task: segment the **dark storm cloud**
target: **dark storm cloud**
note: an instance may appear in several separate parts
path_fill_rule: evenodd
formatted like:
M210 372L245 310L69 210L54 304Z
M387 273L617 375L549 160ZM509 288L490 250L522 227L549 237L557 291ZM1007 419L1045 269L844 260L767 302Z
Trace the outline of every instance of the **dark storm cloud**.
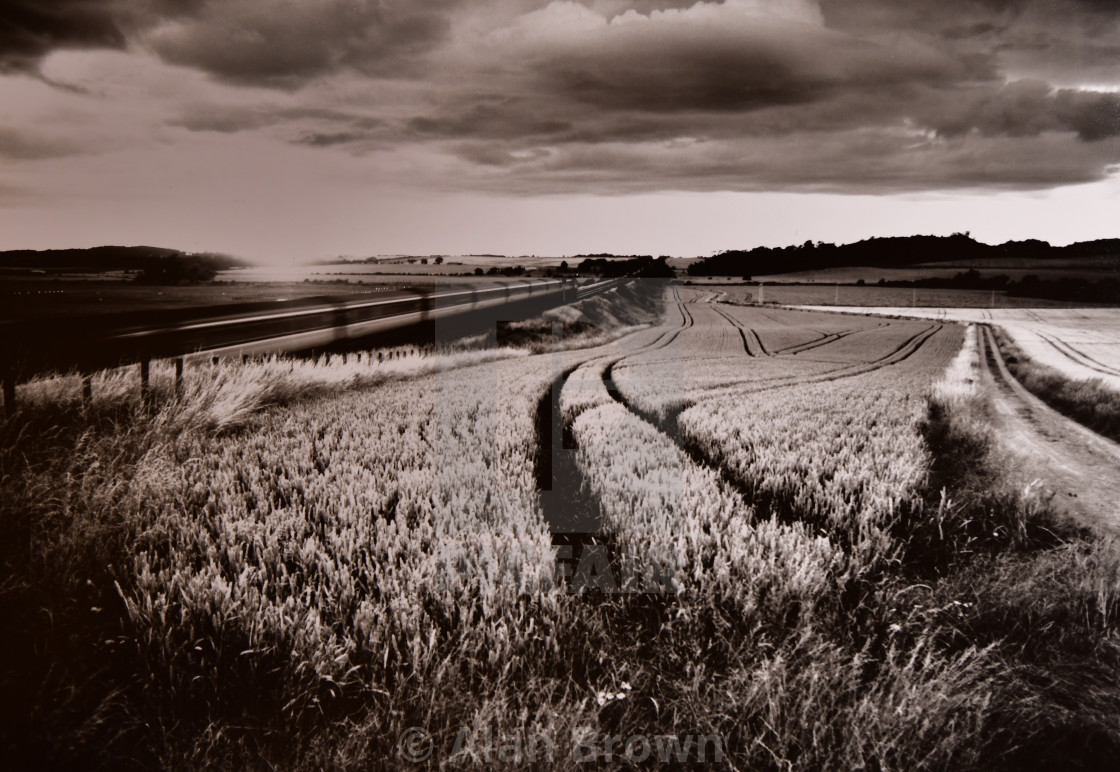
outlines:
M1042 47L1084 44L1120 17L1104 3L1037 3L990 0L950 0L946 3L826 2L820 16L811 2L731 0L725 4L703 3L668 12L607 18L575 3L557 3L521 19L496 41L495 51L517 58L522 73L511 82L524 99L496 106L479 122L452 108L445 119L417 119L412 125L423 137L447 140L449 153L489 170L488 182L532 190L766 189L783 188L863 192L965 187L1036 188L1100 180L1120 159L1120 95L1065 88L1027 79L1008 83L1004 51L1026 52L1032 39ZM531 126L551 118L568 120L572 130L537 137Z
M1114 93L1097 94L1066 90L1058 92L1055 101L1060 119L1067 125L1076 130L1081 138L1088 141L1093 141L1120 136L1120 94Z
M1103 27L1120 12L1114 0L909 0L903 3L892 0L820 0L820 6L825 19L832 26L860 29L877 27L887 29L910 28L932 32L972 24L991 24L999 21L1010 22L1026 19L1048 18L1060 22L1064 21L1063 27L1073 23L1095 27Z
M741 111L776 105L813 102L841 89L890 86L895 84L948 82L970 76L970 62L905 35L889 41L862 39L828 30L815 21L810 3L760 3L698 4L685 10L644 16L633 14L597 24L574 3L554 4L537 16L518 52L543 88L573 100L607 108L646 111Z
M454 4L454 0L325 0L297 3L287 0L229 0L205 5L196 12L169 23L158 25L147 34L146 40L166 61L199 68L228 81L285 88L298 86L315 77L349 68L369 73L389 72L402 67L408 56L425 51L443 39L449 27L447 12Z
M285 87L297 86L314 77L348 67L370 72L401 66L403 58L426 49L442 40L448 28L447 12L458 0L221 0L8 0L0 14L0 70L34 70L43 57L55 50L70 48L123 48L131 40L149 45L168 62L199 68L227 81Z
M1111 0L909 0L905 2L890 0L821 0L822 11L828 25L858 33L906 30L988 53L1005 67L1027 71L1035 69L1057 75L1075 76L1086 67L1115 67L1120 65L1120 48L1117 31L1120 24L1120 4Z
M181 103L164 122L196 132L252 133L288 143L357 155L398 147L397 160L459 164L463 184L501 185L507 191L567 191L820 189L865 192L964 187L1036 188L1098 179L1120 160L1120 94L1078 89L1076 85L1120 86L1120 3L1097 0L583 0L489 0L485 5L449 0L65 0L41 6L18 0L0 27L0 68L27 70L52 49L81 46L127 47L213 76ZM50 150L27 145L26 132L0 152L30 158Z
M14 71L34 71L41 57L58 48L122 48L125 43L125 35L120 27L116 10L117 3L96 0L6 0L0 14L0 73Z
M1120 136L1120 94L1063 89L1053 90L1048 84L1037 81L1019 81L1002 86L963 90L943 96L936 109L925 113L923 122L944 135L954 136L976 131L988 136L1034 136L1044 132L1074 132L1081 140L1089 142Z

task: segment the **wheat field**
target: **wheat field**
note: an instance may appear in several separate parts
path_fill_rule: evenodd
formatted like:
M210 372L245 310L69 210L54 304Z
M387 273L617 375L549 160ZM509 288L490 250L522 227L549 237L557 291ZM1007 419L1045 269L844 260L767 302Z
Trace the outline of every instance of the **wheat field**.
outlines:
M585 762L561 751L579 736L601 764L633 765L608 738L696 735L716 739L723 764L738 769L1014 769L1071 758L1087 770L1120 746L1120 697L1110 676L1120 664L1120 553L1113 545L1053 522L1038 491L1012 486L975 372L975 330L950 323L849 316L705 302L659 285L657 318L586 346L452 352L373 352L308 362L280 358L196 369L176 400L166 372L153 371L154 403L139 403L124 374L101 376L99 403L84 406L66 379L27 385L23 409L3 424L3 610L10 624L2 683L7 694L5 751L28 764L121 767L407 768L401 739L421 727L434 750L426 766L490 767L489 751L461 747L460 737L546 738L549 758L510 757L538 768L583 768ZM555 518L558 500L582 502L586 527L565 529Z

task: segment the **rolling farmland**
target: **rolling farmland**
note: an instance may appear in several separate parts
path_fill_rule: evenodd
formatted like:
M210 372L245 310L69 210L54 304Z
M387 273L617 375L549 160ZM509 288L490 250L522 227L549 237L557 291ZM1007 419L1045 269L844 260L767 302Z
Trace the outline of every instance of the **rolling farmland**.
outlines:
M442 0L13 0L0 18L0 772L444 772L634 770L764 772L1102 772L1120 769L1120 234L1114 232L1120 181L1120 0L505 0L481 4Z
M744 283L741 277L693 279L693 284L680 288L685 297L717 296L725 302L736 303L760 302L793 306L832 308L840 306L863 307L936 309L951 307L1025 309L1051 308L1060 309L1077 308L1078 304L1066 301L1014 296L997 291L994 296L991 290L890 287L880 287L870 283L864 286L849 284L815 283L810 282L795 284L771 283L769 279Z
M1001 326L1031 358L1077 379L1098 379L1120 391L1120 310L1113 308L1056 309L962 308L846 307L829 310L860 314L876 314L991 324Z
M397 767L409 761L416 732L431 745L420 764L485 768L499 753L479 738L521 738L511 760L540 768L581 768L568 750L576 736L600 763L631 763L624 737L701 737L735 768L1017 769L1030 758L1055 759L1090 735L1105 755L1120 747L1108 676L1120 663L1118 556L1110 545L1052 519L1044 495L1004 469L976 332L941 318L905 319L720 303L718 294L658 284L659 320L592 347L450 356L385 372L380 355L287 369L283 357L244 367L280 395L287 377L318 384L252 404L231 421L195 420L187 405L206 402L208 382L228 400L233 364L192 374L190 401L59 407L43 396L4 423L3 513L10 661L36 665L3 673L4 686L42 709L3 717L23 735L11 752L55 760L83 752L146 766L243 766L259 759L282 768ZM527 758L526 737L546 738L553 755ZM1084 706L1071 703L1069 684L1087 682ZM42 431L59 418L76 428ZM1071 676L1026 679L1025 672Z

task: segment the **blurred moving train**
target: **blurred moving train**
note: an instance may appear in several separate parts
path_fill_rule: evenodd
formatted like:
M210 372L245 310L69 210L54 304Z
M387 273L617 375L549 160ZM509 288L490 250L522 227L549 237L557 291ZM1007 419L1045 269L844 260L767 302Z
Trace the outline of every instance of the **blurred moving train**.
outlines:
M0 376L4 381L6 395L14 383L48 371L89 371L161 358L182 357L188 359L304 351L426 323L438 323L460 315L509 310L512 315L527 316L558 305L576 302L609 290L630 279L590 280L572 279L507 281L496 286L458 286L426 290L405 288L382 293L370 299L307 298L296 300L110 314L81 318L6 323L0 327Z

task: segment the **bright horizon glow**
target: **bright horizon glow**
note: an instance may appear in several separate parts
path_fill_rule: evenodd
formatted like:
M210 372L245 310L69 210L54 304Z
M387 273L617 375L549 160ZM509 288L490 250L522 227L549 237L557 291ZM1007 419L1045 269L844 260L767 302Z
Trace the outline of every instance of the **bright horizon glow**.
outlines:
M9 210L0 210L0 231L5 232L5 248L43 249L106 245L152 245L195 251L227 252L259 264L296 264L334 258L391 255L479 254L561 256L601 252L701 257L725 250L800 244L807 240L846 243L877 236L938 235L965 232L986 243L1037 238L1058 246L1080 241L1120 236L1109 214L1120 211L1120 182L1112 181L1033 194L1007 193L964 197L932 194L888 198L818 194L739 193L665 193L618 197L538 197L527 199L461 196L394 198L362 202L338 200L331 205L298 200L276 213L250 197L202 208L186 200L180 206L193 212L189 219L180 217L162 201L130 201L136 222L124 228L85 206L64 213L71 226L44 239L59 210L23 210L16 221ZM625 231L613 226L619 220L631 224ZM15 237L23 227L29 234L24 240Z

